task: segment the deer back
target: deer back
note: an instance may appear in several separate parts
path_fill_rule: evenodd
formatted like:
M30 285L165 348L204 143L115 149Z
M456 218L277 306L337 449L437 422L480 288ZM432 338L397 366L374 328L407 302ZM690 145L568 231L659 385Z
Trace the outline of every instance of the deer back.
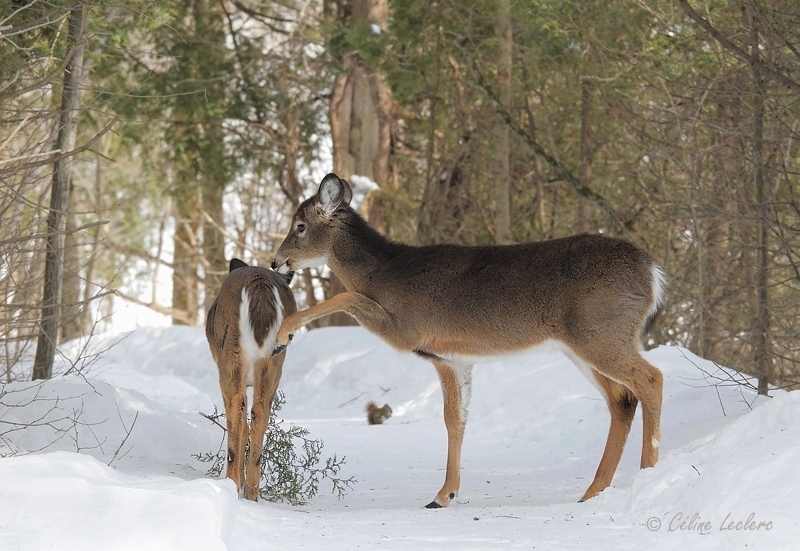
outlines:
M284 318L296 311L295 299L288 285L288 278L267 268L247 266L243 263L235 268L232 261L232 270L224 279L217 297L209 309L206 320L206 334L214 361L219 365L221 361L231 361L240 357L251 367L258 358L268 357L271 353L277 330Z

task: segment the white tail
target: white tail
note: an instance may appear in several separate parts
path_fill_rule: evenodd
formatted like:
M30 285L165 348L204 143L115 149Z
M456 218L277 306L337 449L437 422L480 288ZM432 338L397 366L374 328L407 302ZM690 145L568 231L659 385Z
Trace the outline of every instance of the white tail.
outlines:
M265 268L251 267L240 260L234 258L230 264L230 272L223 282L218 296L208 311L206 322L206 334L212 355L218 367L228 429L227 477L233 480L239 490L247 499L256 500L258 496L264 435L268 425L272 402L281 377L284 354L272 355L277 331L285 317L296 312L295 300L288 286L288 277ZM246 389L248 385L254 386L250 425L248 430ZM248 438L251 443L246 466L245 453Z
M285 319L278 333L276 352L285 348L293 331L315 319L341 310L356 318L359 323L397 349L411 351L431 361L439 374L444 396L444 416L448 434L448 454L445 482L429 507L445 506L455 497L460 485L460 452L467 415L473 364L484 358L508 355L551 342L565 352L600 390L607 401L612 423L596 476L581 500L592 498L608 486L617 468L638 402L642 403L644 434L640 467L652 467L658 459L662 389L662 373L641 357L641 335L663 302L664 278L662 270L646 253L624 240L592 234L521 245L476 247L445 245L417 247L391 242L372 229L349 205L352 195L348 183L330 173L322 182L316 196L299 205L291 227L273 262L273 268L286 272L327 263L348 291Z

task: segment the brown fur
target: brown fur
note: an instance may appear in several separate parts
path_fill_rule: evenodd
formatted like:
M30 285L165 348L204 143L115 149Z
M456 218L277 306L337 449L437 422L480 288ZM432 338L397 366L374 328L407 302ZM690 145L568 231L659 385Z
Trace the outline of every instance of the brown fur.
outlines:
M370 401L367 405L366 409L367 413L368 424L373 425L382 424L385 420L390 418L393 412L391 408L388 404L384 404L382 407L378 407L375 403Z
M235 258L231 263L231 271L223 282L218 295L208 312L206 322L206 335L212 355L218 367L228 432L227 475L247 499L256 500L261 473L260 466L264 434L268 425L271 406L281 376L284 354L258 358L251 366L243 350L239 323L242 290L246 289L250 300L249 317L255 342L271 351L275 344L266 342L271 328L277 321L279 305L275 303L273 288L277 288L282 305L281 316L287 316L297 311L286 277L264 268L250 267ZM253 371L254 400L251 409L250 427L248 428L246 390L248 374ZM245 466L245 450L249 438L250 452Z
M434 362L442 383L448 439L447 479L431 506L447 506L459 488L460 453L471 379L471 365L482 356L503 356L552 340L560 343L579 365L586 366L606 398L612 418L607 445L594 480L582 498L591 498L609 485L620 458L637 402L642 403L644 427L641 467L653 466L657 460L662 392L662 373L643 359L639 351L641 332L658 304L653 294L654 261L644 252L625 240L596 235L580 235L547 241L505 246L468 247L453 245L414 247L389 241L370 228L349 206L349 187L334 175L326 176L317 195L301 204L294 216L292 229L279 249L272 267L296 269L327 259L328 266L341 279L348 291L300 313L287 317L276 338L279 345L287 344L291 332L315 319L342 310L397 349L414 352Z

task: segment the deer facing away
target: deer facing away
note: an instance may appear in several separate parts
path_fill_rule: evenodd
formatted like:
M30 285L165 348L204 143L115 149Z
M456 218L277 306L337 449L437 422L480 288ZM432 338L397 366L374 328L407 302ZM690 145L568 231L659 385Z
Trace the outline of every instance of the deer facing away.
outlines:
M276 334L283 319L296 311L295 299L287 284L292 278L265 268L249 266L239 259L231 259L229 273L224 280L218 295L208 312L206 322L206 334L212 356L218 367L227 425L228 446L226 467L227 477L232 479L240 493L248 499L256 500L258 496L264 435L268 425L271 407L281 376L285 354L272 355ZM249 384L254 387L250 424L248 428L246 388ZM251 445L245 466L245 454L248 438Z
M291 228L273 260L272 268L285 273L326 263L348 290L310 308L286 317L278 331L276 353L286 348L292 331L316 319L342 310L396 349L412 352L433 362L443 389L444 418L449 438L445 482L428 507L448 506L460 487L460 456L470 397L472 365L488 357L496 358L545 345L562 350L603 394L612 417L607 441L596 475L580 501L592 498L608 486L617 468L638 402L642 405L644 430L640 467L652 467L658 459L663 374L641 356L641 335L661 305L665 283L662 269L643 251L626 241L598 235L584 235L520 245L471 247L451 245L413 246L392 242L377 233L349 205L352 195L348 183L331 173L324 178L316 195L301 204L294 215Z

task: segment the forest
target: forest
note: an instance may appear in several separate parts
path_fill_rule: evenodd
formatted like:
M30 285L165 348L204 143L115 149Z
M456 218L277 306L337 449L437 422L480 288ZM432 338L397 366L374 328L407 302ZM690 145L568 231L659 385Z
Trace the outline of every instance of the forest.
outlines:
M113 324L115 308L123 301L144 305L184 325L200 325L233 256L266 267L288 228L293 211L329 171L348 179L362 196L360 211L380 232L405 243L509 244L594 232L623 237L643 248L664 266L669 282L667 303L648 337L648 347L671 343L758 379L758 392L800 385L800 107L800 4L795 0L345 0L0 0L0 296L0 352L5 381L49 378L61 343L100 332ZM307 269L292 285L300 306L310 306L344 289L327 269ZM323 323L353 323L335 315Z

